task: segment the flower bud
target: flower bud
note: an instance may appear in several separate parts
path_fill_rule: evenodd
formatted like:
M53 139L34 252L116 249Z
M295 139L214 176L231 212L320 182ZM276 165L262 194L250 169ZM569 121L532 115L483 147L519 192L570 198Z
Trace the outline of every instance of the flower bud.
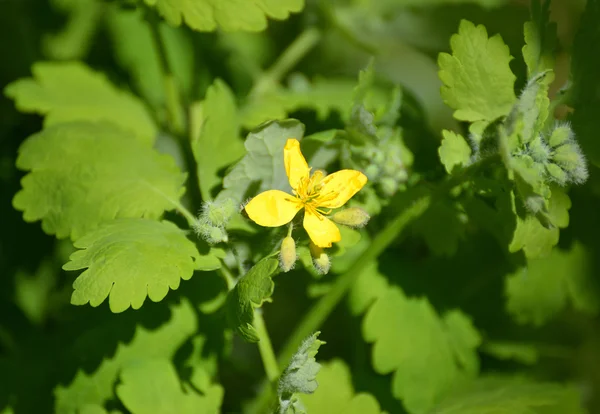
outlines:
M224 227L236 211L237 206L233 200L228 198L222 201L214 202L207 202L203 204L203 210L202 214L205 219L211 224L215 226L220 226Z
M397 192L398 188L398 182L392 178L390 177L383 177L379 182L379 187L381 191L385 196L390 197L394 195Z
M283 271L287 272L293 268L297 259L296 247L294 239L290 236L286 236L283 240L281 244L280 255L280 266Z
M331 218L335 222L339 224L348 226L353 227L361 227L365 226L368 222L370 218L369 214L361 208L355 207L351 207L335 213Z
M328 255L324 251L321 247L316 246L314 243L310 242L309 244L309 248L314 266L318 273L323 274L323 275L328 273L331 266L331 263Z
M546 166L546 170L549 175L552 179L554 181L558 184L562 186L563 184L564 186L568 179L568 176L566 172L556 164L548 163Z
M570 127L566 125L563 125L558 127L553 130L549 139L548 138L548 142L551 147L555 148L573 139L573 133Z
M209 223L205 220L200 220L195 224L193 228L197 235L202 238L210 244L215 244L228 241L228 237L227 233L223 227L219 226L215 226Z
M365 171L364 171L369 180L373 180L377 177L378 177L381 171L380 170L379 166L378 166L374 164L371 164L366 167Z

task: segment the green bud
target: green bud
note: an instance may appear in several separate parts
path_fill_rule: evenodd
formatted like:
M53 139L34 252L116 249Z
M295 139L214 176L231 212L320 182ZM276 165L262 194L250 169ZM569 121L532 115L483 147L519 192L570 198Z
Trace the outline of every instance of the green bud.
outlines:
M379 186L381 191L385 196L389 197L393 196L396 192L398 188L398 184L397 181L390 177L383 177L379 182Z
M319 274L326 274L330 271L331 263L329 257L324 251L325 250L317 246L311 241L309 244L309 248L313 262L313 265Z
M283 239L281 244L280 255L280 266L283 271L287 272L293 268L297 259L296 247L295 242L293 238L288 236Z
M559 165L568 172L575 171L583 161L582 157L577 144L573 143L567 143L555 149L552 155L554 162Z
M383 172L384 174L389 176L393 176L396 171L402 167L401 162L390 157L384 162L383 167Z
M549 139L548 138L548 142L551 147L555 148L573 139L573 133L570 127L566 125L561 125L563 126L559 126L553 130Z
M534 161L538 162L543 163L547 162L550 154L550 150L542 140L539 135L531 141L529 148L529 152Z
M394 174L394 178L398 183L402 183L407 181L408 179L408 173L406 170L402 169L395 172L397 173Z
M203 212L202 214L208 222L215 226L225 226L230 219L237 210L237 206L235 202L231 199L227 199L222 201L216 202L208 202L204 203L203 208Z
M382 151L378 150L375 153L374 157L372 158L372 162L376 164L382 164L385 160L385 155Z
M380 173L380 169L377 165L373 164L367 166L365 170L365 174L369 180L373 180L377 177L378 177Z
M193 228L197 235L202 238L210 244L215 244L228 241L228 237L227 233L224 228L219 226L215 226L211 224L205 220L201 220L196 223Z
M568 176L566 172L556 164L555 164L550 163L546 164L546 169L549 175L552 179L554 181L560 185L565 185L568 179Z
M368 222L370 218L369 214L361 208L355 207L351 207L337 212L330 218L336 223L352 227L361 227L365 226Z

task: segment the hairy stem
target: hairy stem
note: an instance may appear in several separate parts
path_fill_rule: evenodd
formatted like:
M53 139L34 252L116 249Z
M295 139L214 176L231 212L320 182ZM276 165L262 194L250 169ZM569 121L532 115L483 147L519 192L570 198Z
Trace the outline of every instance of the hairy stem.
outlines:
M254 325L260 339L258 343L259 350L261 357L269 383L275 382L279 376L279 371L275 354L270 340L262 314L262 310L259 308L254 310Z

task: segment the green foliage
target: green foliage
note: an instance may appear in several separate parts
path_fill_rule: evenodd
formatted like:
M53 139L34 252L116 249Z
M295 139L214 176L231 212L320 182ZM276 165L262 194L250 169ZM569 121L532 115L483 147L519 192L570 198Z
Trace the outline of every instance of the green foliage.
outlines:
M598 293L594 284L590 279L591 267L589 254L581 244L575 244L567 251L563 251L557 248L553 249L545 259L537 259L529 260L527 265L508 277L506 281L507 309L519 323L529 323L540 326L566 307L567 302L572 302L574 308L578 310L595 313L599 310Z
M125 366L120 375L121 382L116 389L116 393L127 409L133 414L166 414L171 413L192 414L215 414L220 412L220 407L223 396L223 389L218 385L211 386L200 395L190 387L182 386L173 365L167 359L156 359L154 360L141 360L135 361Z
M205 270L212 270L220 268L220 261L214 253L201 256L193 243L186 238L185 233L172 223L165 221L160 222L144 219L120 219L106 224L77 240L74 244L80 250L72 254L69 262L62 267L66 270L86 269L73 283L74 292L70 302L75 305L82 305L88 303L93 306L98 306L108 297L111 311L118 313L130 308L137 309L141 307L147 296L154 302L162 301L170 289L178 289L181 279L187 280L192 276L194 269Z
M194 3L190 3L184 0L145 0L146 4L154 6L170 25L179 26L183 21L194 30L203 31L213 31L220 28L226 31L244 30L249 31L260 31L265 29L267 25L266 16L278 19L286 19L291 12L300 12L304 5L304 0L263 1L251 0L234 1L230 0L201 0Z
M451 131L444 130L442 132L444 137L438 151L439 153L440 159L446 170L450 175L455 167L466 167L469 163L472 152L471 148L464 137Z
M135 135L140 141L150 144L154 142L157 131L157 127L141 101L127 92L118 89L108 81L103 74L96 72L79 62L39 62L32 67L33 78L20 79L7 86L4 93L15 101L17 108L24 112L34 112L44 115L46 127L71 121L108 121Z
M23 189L14 196L13 205L23 212L25 221L42 220L42 228L49 234L54 234L59 238L69 237L75 241L105 221L115 218L139 217L157 218L166 210L175 208L184 190L182 186L184 177L170 157L158 153L146 144L133 138L128 132L108 123L75 122L55 125L29 137L20 148L17 167L31 172L22 179Z
M228 323L247 341L252 342L258 342L260 339L255 328L252 324L254 319L254 308L262 306L264 301L269 301L274 289L274 285L272 278L279 265L278 260L267 257L263 259L254 266L244 275L241 278L233 289L228 294L226 307Z
M318 386L316 378L321 366L316 360L315 357L321 345L326 343L317 339L321 332L317 332L305 339L293 356L289 364L282 374L278 384L279 414L302 412L304 410L302 401L295 395L299 393L306 394L310 394L314 393Z
M395 373L392 383L392 394L401 400L409 413L427 413L454 385L477 375L479 364L477 355L475 351L480 342L480 337L468 318L462 312L453 310L440 317L426 299L413 299L406 297L402 291L395 286L385 290L369 309L363 321L363 336L367 342L374 343L372 359L374 369L381 374ZM435 371L426 370L428 366L436 366ZM409 336L403 333L410 332Z
M574 388L551 383L538 383L516 378L488 377L480 379L458 391L448 398L431 412L434 414L476 414L486 412L501 414L578 414L583 413L579 405L579 394Z

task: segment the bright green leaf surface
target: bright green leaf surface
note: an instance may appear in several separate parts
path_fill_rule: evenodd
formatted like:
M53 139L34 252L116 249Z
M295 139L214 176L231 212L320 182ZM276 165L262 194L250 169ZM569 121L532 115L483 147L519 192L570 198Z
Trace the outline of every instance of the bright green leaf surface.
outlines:
M442 130L443 138L441 145L438 150L440 159L446 170L450 175L455 167L464 167L468 165L472 152L471 148L463 136L452 131Z
M209 88L206 93L206 97L201 107L201 124L198 138L192 142L193 151L197 164L197 172L203 199L211 200L211 190L222 181L218 173L223 169L239 159L244 155L244 146L239 137L239 127L237 123L237 112L234 95L226 84L218 78Z
M535 0L531 2L532 21L526 22L524 26L524 36L526 44L522 47L522 52L528 71L528 77L531 78L534 74L548 70L552 70L554 66L556 47L558 42L556 30L556 23L550 23L550 2L545 0Z
M365 268L352 286L348 296L348 303L352 314L357 315L364 313L376 299L384 295L385 292L389 287L387 280L384 275L378 271L378 262L374 262L366 267Z
M184 390L174 367L168 359L147 359L132 362L123 369L120 376L121 382L116 388L116 393L127 409L133 414L219 414L223 395L223 388L217 385L210 388L205 395L199 394L192 389Z
M106 357L98 368L92 374L80 369L71 383L65 386L59 385L55 390L56 406L55 413L60 414L70 414L87 404L95 404L102 405L108 400L114 398L114 387L121 369L131 362L140 359L164 358L171 359L180 347L197 329L197 317L194 308L186 299L179 304L171 306L171 317L168 322L153 330L138 326L132 339L127 343L120 343L114 355Z
M455 110L454 115L456 119L464 121L492 121L499 117L507 115L516 99L514 92L514 83L516 78L509 66L511 58L509 50L499 35L488 37L485 27L481 25L477 26L468 21L462 20L460 25L458 33L452 36L451 41L452 55L445 53L439 55L438 64L440 68L439 76L443 83L441 91L445 103Z
M46 116L45 127L71 121L109 121L133 133L142 142L149 144L153 143L157 132L157 127L141 101L129 93L118 89L108 81L104 75L91 69L81 62L60 63L56 62L37 62L32 68L33 77L17 80L6 87L5 94L14 100L18 110L25 112L35 112Z
M185 177L179 170L171 157L159 153L133 137L127 132L110 124L78 122L52 126L30 137L20 147L17 168L31 172L22 179L22 190L15 195L13 202L15 208L24 212L24 219L29 222L41 220L44 231L60 238L71 237L74 241L103 222L114 218L129 217L157 218L165 211L175 207L184 190L182 186Z
M561 189L557 188L553 188L549 204L548 216L555 227L551 228L545 228L535 216L528 215L524 218L517 216L517 226L512 239L509 249L512 252L523 250L526 256L530 259L547 256L558 242L559 238L559 229L567 227L569 223L569 218L568 211L571 206L571 201L567 194Z
M255 328L251 325L254 319L254 308L262 306L264 301L269 301L274 289L274 284L272 280L272 276L279 266L278 260L267 257L261 260L254 266L239 280L234 289L229 292L227 299L227 317L230 324L244 339L250 342L258 342L259 338Z
M276 189L291 192L283 161L283 149L287 140L291 138L302 139L304 132L304 125L297 121L291 120L275 121L265 125L248 135L244 144L247 152L243 159L237 163L225 177L223 183L224 190L220 192L217 198L221 200L231 198L240 203L248 197L252 197L260 192L270 189ZM254 184L261 182L255 190ZM252 190L252 194L248 194L248 190Z
M476 349L480 342L479 335L467 317L459 311L453 311L440 317L426 299L407 298L400 289L394 287L389 289L372 305L363 321L363 335L366 341L374 343L372 361L375 371L381 374L393 373L392 392L395 397L401 399L408 412L412 414L426 413L456 384L475 375L478 370ZM427 369L435 366L435 370Z
M584 414L580 401L580 395L574 388L552 383L537 383L515 378L482 378L453 393L429 414L560 414Z
M171 25L178 26L184 21L192 29L200 31L213 31L219 28L225 31L243 30L248 31L261 31L267 27L267 17L282 20L288 18L291 12L300 12L304 6L304 0L170 0L145 0L146 4L156 7L158 11Z
M181 279L187 280L191 278L194 269L211 270L220 268L220 260L215 255L200 256L193 242L187 239L184 232L172 223L167 221L160 222L146 219L119 219L108 223L79 239L73 244L81 250L72 254L69 262L62 267L66 270L75 270L86 269L73 283L74 291L71 300L71 304L80 305L88 303L92 306L98 306L108 297L111 311L116 313L124 311L130 307L137 310L142 306L147 296L154 302L162 301L170 289L178 289Z
M350 370L346 364L340 359L335 359L322 365L321 369L317 375L318 387L314 393L302 397L302 401L310 414L379 414L381 411L378 401L370 394L366 393L355 393Z
M592 278L593 273L591 258L585 247L577 243L568 252L554 247L548 257L528 260L527 267L521 269L509 276L506 281L507 309L517 322L524 324L542 325L566 307L570 301L575 309L592 313L596 313L599 308L599 297Z

